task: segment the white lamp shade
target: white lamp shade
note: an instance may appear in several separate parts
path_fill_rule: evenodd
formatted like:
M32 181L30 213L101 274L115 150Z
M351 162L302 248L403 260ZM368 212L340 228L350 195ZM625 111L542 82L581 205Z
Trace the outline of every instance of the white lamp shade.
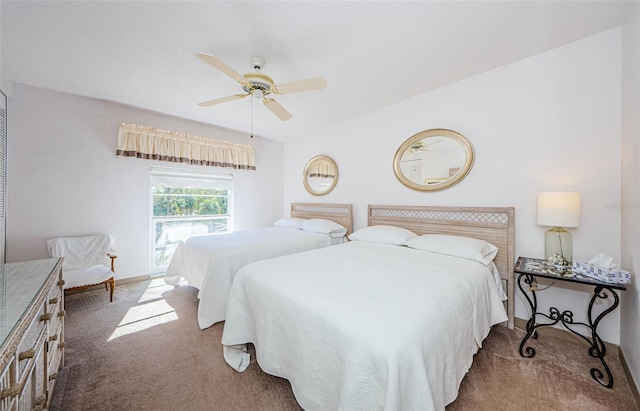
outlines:
M580 208L581 196L579 192L542 192L538 194L537 209L537 224L558 227L578 227L580 219Z

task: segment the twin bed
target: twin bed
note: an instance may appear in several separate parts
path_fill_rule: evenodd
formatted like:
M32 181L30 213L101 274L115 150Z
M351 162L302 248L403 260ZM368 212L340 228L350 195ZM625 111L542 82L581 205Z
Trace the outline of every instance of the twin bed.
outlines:
M226 363L238 371L244 371L250 362L247 344L254 343L258 365L266 372L289 380L297 400L304 409L406 409L441 410L455 399L461 382L492 326L501 322L513 329L514 280L513 276L514 208L422 207L368 206L368 228L355 232L348 243L255 261L238 270L229 291L222 341ZM471 238L494 245L498 249L486 260L477 258L477 244ZM403 228L419 236L405 241Z
M237 271L249 263L261 260L333 245L344 242L352 229L352 206L348 204L323 204L291 203L290 216L282 225L227 233L193 236L180 243L175 251L164 279L168 284L177 285L183 277L192 286L199 289L198 323L202 330L214 324L224 320L229 290ZM317 224L310 226L311 231L296 228L287 222L297 219L313 220L319 223L331 221L343 227L346 231L337 236L330 235L328 230L324 230L324 226Z

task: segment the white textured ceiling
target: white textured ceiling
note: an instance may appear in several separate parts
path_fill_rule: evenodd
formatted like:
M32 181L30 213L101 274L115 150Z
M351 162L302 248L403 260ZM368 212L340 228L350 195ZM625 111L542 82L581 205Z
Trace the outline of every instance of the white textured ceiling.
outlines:
M282 142L412 97L444 85L621 25L630 3L614 1L318 1L45 1L1 1L0 6L1 30L0 54L2 71L10 81L117 102L232 129L250 131L251 98L205 108L197 106L199 102L242 92L238 83L196 57L197 52L211 53L242 74L251 71L249 57L259 56L267 60L263 72L281 83L323 75L329 84L324 90L275 97L294 117L284 123L254 100L253 134Z

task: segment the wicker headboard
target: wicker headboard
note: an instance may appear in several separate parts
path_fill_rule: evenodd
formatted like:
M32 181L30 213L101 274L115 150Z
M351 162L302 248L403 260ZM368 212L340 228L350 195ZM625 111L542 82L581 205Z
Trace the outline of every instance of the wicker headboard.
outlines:
M303 218L307 219L314 218L319 218L331 220L347 228L347 235L351 234L353 229L352 206L351 204L339 204L307 203L292 203L290 213L291 217Z
M515 283L513 270L514 264L514 207L454 207L432 206L380 206L368 205L368 225L391 225L408 229L419 235L431 233L436 234L448 234L464 236L485 240L495 245L499 250L494 260L503 280L503 285L507 293L508 298L506 303L508 318L508 328L514 329L514 307Z

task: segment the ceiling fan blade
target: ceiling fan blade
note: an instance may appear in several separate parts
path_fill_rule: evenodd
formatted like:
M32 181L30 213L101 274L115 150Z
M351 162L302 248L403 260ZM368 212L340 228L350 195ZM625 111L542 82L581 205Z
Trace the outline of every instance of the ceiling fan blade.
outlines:
M263 103L270 111L283 121L291 119L292 115L282 106L276 101L270 98L264 98Z
M287 94L310 91L326 88L327 86L327 82L322 76L281 84L272 86L272 93L281 95Z
M198 105L204 107L208 107L214 105L223 103L243 98L244 98L250 95L248 94L236 94L238 95L233 95L215 99L199 103Z
M438 140L430 143L424 144L423 142L423 146L425 147L429 147L429 146L445 141L443 140Z
M217 58L215 56L203 53L198 53L196 56L213 66L235 80L240 84L244 84L248 83L247 79L242 75L227 65Z

